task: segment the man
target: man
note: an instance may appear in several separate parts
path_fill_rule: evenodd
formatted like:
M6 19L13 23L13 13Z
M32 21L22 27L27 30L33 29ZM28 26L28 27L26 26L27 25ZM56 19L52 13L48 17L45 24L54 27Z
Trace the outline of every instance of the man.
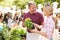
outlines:
M34 2L30 2L29 4L28 2L29 12L25 14L23 18L23 22L24 22L26 18L30 18L34 24L35 22L39 27L39 25L43 25L44 19L42 15L43 14L38 13L36 10L36 4ZM37 28L35 28L31 30L28 30L26 40L38 40L39 38L39 36L36 32ZM24 25L24 24L23 23L23 25Z
M44 26L41 28L39 29L43 29L43 31L37 31L37 33L42 34L40 35L44 36L50 40L52 40L52 37L55 25L52 15L53 14L53 10L52 6L48 3L46 3L43 8L44 16ZM36 25L38 24L32 23L36 26L35 27L39 28L39 26Z

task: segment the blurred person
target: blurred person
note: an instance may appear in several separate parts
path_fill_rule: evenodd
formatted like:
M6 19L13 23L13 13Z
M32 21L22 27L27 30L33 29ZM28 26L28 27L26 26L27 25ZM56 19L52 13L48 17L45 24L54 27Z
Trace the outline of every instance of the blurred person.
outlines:
M12 15L9 11L7 14L8 16L7 23L8 21L7 26L11 29L16 26L13 26L16 24L15 20L12 19Z
M37 24L38 26L43 25L44 19L42 14L36 11L36 4L34 2L30 2L29 4L28 2L29 12L25 13L23 17L23 25L24 27L24 22L26 18L30 18L32 21L32 22ZM32 27L32 30L27 29L27 31L26 40L39 40L39 34L37 34L36 30L39 30L40 32L40 30L34 27L33 29Z
M21 16L23 19L23 17L25 14L24 12Z
M9 15L6 13L4 16L4 21L8 24Z
M9 12L7 13L10 18L12 19L12 14L13 13Z
M46 37L47 39L52 40L53 40L52 36L54 31L55 23L53 19L53 15L52 17L53 13L53 8L49 3L45 3L43 8L44 16L44 24L42 28L39 29L43 29L41 31L37 31L37 33L41 34L41 35ZM36 25L38 24L32 23L36 26L35 27L39 28L40 27ZM42 40L43 40L43 38L39 39Z
M19 21L19 14L17 13L16 12L13 18L14 21L18 23Z
M3 16L1 12L0 13L0 27L4 26L3 25Z
M60 13L59 11L56 15L56 23L55 21L56 25L56 28L59 29L59 33L60 31Z
M0 10L0 17L3 16Z
M0 40L4 40L3 35L2 37L2 32L1 32L3 29L3 15L0 10Z
M3 16L0 10L0 22L4 21L3 20Z
M23 22L21 17L19 17L19 23L20 27L24 27L22 25L22 21Z

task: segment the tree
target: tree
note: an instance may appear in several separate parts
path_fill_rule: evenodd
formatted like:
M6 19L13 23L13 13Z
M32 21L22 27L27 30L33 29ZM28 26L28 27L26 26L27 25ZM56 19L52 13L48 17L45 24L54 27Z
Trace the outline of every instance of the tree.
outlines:
M5 0L0 0L0 2L1 2Z
M19 8L24 9L26 4L31 0L16 0L12 3L18 7L21 7Z
M58 7L60 7L60 0L55 0L59 3Z
M6 6L12 6L12 4L14 0L10 1L12 0L2 0L0 3L0 5L5 7Z
M37 5L41 3L42 4L46 1L44 0L33 0L35 1Z

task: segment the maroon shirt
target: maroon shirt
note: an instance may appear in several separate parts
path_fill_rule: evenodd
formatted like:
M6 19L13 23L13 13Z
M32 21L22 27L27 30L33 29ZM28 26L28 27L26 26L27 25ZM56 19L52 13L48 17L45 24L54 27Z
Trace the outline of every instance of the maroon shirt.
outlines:
M33 23L35 23L39 25L41 25L44 21L43 15L41 13L37 12L33 14L29 14L31 13L30 12L26 13L23 17L23 22L26 18L30 18L31 19Z

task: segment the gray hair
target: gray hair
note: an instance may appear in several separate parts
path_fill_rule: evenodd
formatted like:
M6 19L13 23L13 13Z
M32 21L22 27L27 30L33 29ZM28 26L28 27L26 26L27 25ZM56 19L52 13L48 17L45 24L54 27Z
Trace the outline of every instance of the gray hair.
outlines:
M32 1L28 3L28 8L30 8L30 5L36 5L35 2Z

